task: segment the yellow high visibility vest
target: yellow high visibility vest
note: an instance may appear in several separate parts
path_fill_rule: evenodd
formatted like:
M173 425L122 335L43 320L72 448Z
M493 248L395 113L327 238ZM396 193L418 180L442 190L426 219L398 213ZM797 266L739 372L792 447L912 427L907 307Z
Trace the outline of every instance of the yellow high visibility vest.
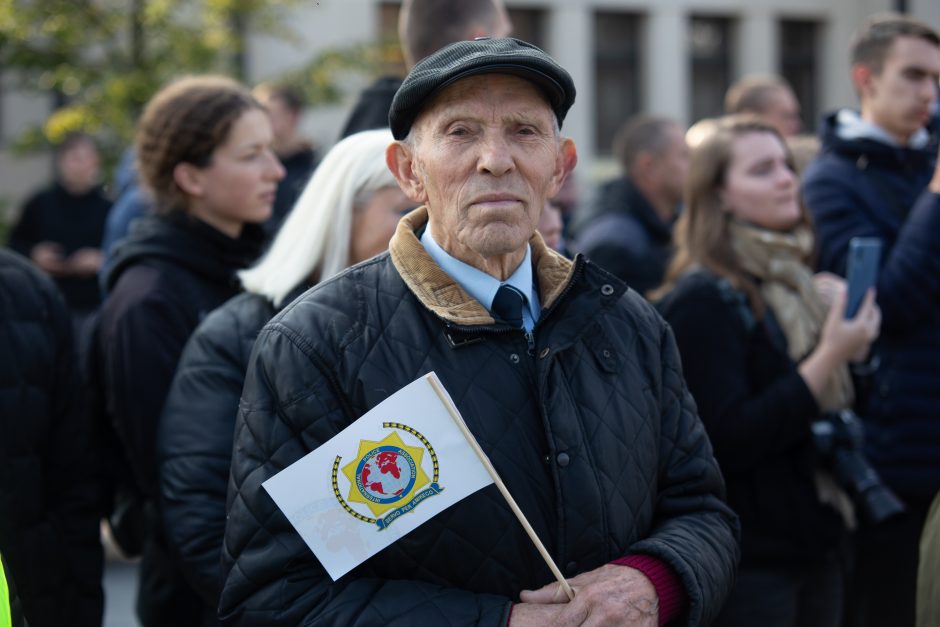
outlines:
M7 583L2 559L0 559L0 627L11 627L12 623L9 591Z

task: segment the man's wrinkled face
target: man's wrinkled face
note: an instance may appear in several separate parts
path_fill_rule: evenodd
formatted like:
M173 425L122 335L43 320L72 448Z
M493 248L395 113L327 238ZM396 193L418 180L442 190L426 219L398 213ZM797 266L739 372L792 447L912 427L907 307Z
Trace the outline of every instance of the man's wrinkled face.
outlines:
M862 98L863 111L867 112L873 122L904 142L916 131L928 124L932 104L937 97L937 86L940 75L940 48L922 39L903 36L897 38L889 49L880 72L865 73L859 87Z
M427 204L435 240L452 255L464 261L510 254L522 250L535 230L545 201L557 193L566 173L565 150L573 157L574 148L570 141L559 139L553 111L537 87L526 80L511 75L487 74L463 79L444 89L421 113L413 126L410 147L415 184L410 193L414 200Z

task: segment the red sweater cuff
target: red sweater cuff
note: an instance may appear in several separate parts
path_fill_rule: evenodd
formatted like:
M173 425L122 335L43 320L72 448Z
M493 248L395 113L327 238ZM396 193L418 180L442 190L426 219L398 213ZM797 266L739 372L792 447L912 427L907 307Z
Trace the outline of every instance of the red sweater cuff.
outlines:
M684 614L688 604L688 596L680 579L670 566L663 561L653 556L638 554L632 554L614 560L609 563L631 567L640 571L652 582L658 597L659 605L659 626L661 627Z

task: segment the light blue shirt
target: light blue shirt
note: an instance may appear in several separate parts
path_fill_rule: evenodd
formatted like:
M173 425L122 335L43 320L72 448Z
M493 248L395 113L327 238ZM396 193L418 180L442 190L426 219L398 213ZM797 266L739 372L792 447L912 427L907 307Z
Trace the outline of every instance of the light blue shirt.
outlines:
M448 253L433 239L429 222L420 240L425 249L435 262L463 288L469 295L492 311L492 304L498 290L504 283L516 288L520 293L526 296L523 312L523 326L528 333L532 330L540 314L540 306L537 289L533 282L531 255L531 248L527 243L525 256L522 262L509 278L503 282L455 258Z

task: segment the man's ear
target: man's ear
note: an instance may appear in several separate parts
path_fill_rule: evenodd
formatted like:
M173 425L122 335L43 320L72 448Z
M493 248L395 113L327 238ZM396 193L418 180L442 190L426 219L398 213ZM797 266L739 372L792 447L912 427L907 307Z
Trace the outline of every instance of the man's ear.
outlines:
M861 98L869 96L872 92L872 85L875 74L870 66L860 63L855 63L851 69L851 78L856 91Z
M416 162L410 148L404 143L400 141L395 141L387 147L385 155L387 166L397 181L401 189L410 200L421 203L426 203L428 199L427 192L422 178L416 168Z
M199 197L203 195L205 189L201 169L189 163L181 162L174 167L173 174L174 180L181 190L188 195L195 197Z
M575 143L571 138L562 138L558 156L556 160L556 167L551 182L553 188L548 196L549 198L553 197L560 191L563 184L566 179L575 168L578 160L577 151Z

